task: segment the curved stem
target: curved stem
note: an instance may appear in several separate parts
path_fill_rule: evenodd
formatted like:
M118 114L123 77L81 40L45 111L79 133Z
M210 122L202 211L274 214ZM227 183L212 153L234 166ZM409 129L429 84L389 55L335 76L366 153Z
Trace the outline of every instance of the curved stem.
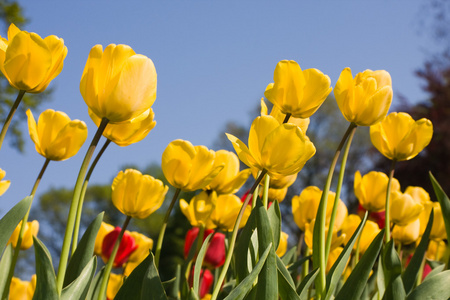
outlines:
M57 291L60 296L62 290L69 254L70 248L70 244L72 240L72 236L74 228L75 219L82 188L86 172L93 154L100 138L109 121L107 118L103 118L93 139L88 149L80 169L75 186L73 196L70 207L62 248L58 270L57 279Z
M25 93L25 91L24 90L20 90L18 95L7 117L0 133L0 150L1 148L7 131L12 120L12 118L16 111Z
M233 253L239 226L243 217L245 209L247 206L251 198L251 196L267 172L264 168L260 173L247 196L241 208L235 223L232 234L231 238L229 241L229 247L227 253L226 258L216 285L215 285L213 293L210 300L215 300L218 295L227 272L232 258ZM253 201L257 201L254 198Z
M123 225L118 237L115 242L111 255L105 268L105 271L102 280L98 296L98 300L101 300L106 299L106 291L110 275L116 255L118 251L122 238L129 223L131 219L131 216L127 216L127 217Z
M82 188L79 202L78 203L76 218L74 232L72 242L72 256L75 251L77 246L79 230L81 219L82 209L87 188L90 178L96 165L104 152L108 146L111 142L111 140L107 139L99 152L93 161L86 175Z
M355 133L357 128L355 125L350 133L345 147L341 164L340 169L338 181L337 185L335 198L329 224L329 228L326 241L326 261L328 260L328 256L330 251L333 233L333 230L336 217L339 204L340 195L343 183L345 171L346 164L350 147Z
M385 241L386 243L390 241L390 198L391 186L394 175L396 160L392 160L392 162L391 167L389 173L389 177L386 194L385 215L385 226L386 230L385 231Z
M325 239L326 217L326 211L328 195L335 167L341 151L345 142L353 129L358 125L351 123L338 146L331 164L330 167L325 185L322 194L318 210L315 223L313 237L313 257L314 255L313 264L314 268L320 267L319 274L316 279L316 290L318 299L323 299L325 295L324 294L326 290L326 268L327 260L326 262Z
M253 192L254 193L250 193L250 192L248 193L252 195L252 211L255 208L257 199L258 199L259 193L259 186L260 185L256 186ZM260 176L261 172L262 171L258 171L257 175L257 179Z
M265 177L264 187L263 200L263 204L267 211L268 205L268 199L269 189L270 181L270 177L267 173Z
M27 212L21 221L21 225L16 246L14 250L12 261L9 270L8 275L6 280L5 289L3 292L2 299L6 299L9 292L9 288L14 272L24 235L26 226L31 208L32 203L31 201ZM33 199L37 189L37 188L50 161L49 159L46 159L36 180L31 191L30 195Z
M175 192L169 207L164 218L163 223L161 227L157 242L155 253L155 265L157 269L159 265L160 254L162 246L162 244L165 232L170 215L172 210L181 191L181 189L177 188Z

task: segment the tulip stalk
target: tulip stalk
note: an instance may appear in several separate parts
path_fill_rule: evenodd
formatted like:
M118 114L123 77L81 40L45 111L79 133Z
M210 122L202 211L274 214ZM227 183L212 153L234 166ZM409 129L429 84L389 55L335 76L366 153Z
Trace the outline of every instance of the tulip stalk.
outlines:
M109 279L111 270L112 270L113 264L120 245L122 238L129 223L131 219L131 216L127 216L125 221L117 238L107 264L105 268L104 276L103 276L98 296L98 300L104 300L106 297L106 292Z
M323 299L325 295L324 294L326 290L326 244L325 246L326 239L325 235L326 219L326 210L328 194L336 164L344 144L354 129L357 125L354 123L350 123L336 151L330 167L325 185L323 189L316 220L320 219L320 222L315 222L314 231L314 240L319 242L313 242L313 256L314 254L313 265L316 267L320 267L318 276L316 280L316 290L318 299Z
M75 251L77 246L79 231L80 224L81 220L82 209L87 188L90 178L96 165L100 159L102 155L108 146L111 142L111 140L107 139L103 146L93 161L86 175L82 188L79 202L78 203L75 225L75 226L72 243L72 256Z
M31 208L32 202L30 202L30 206L27 212L23 218L17 241L16 246L14 250L12 261L10 266L8 275L6 280L5 289L2 296L2 299L6 299L8 295L9 291L9 287L12 279L19 254L25 231L25 229L28 219ZM50 162L50 159L46 159L41 169L41 170L36 179L30 194L33 201L34 196L45 171L47 167Z
M20 90L18 95L7 117L2 129L0 133L0 150L1 148L7 131L12 120L12 118L16 111L26 91L22 90Z
M263 200L263 204L267 211L268 205L268 199L269 189L270 181L270 177L267 173L265 177L264 187Z
M74 229L75 221L78 205L80 198L83 184L84 180L87 170L90 161L100 138L109 121L107 118L103 118L99 127L87 151L79 172L75 186L66 227L63 243L60 259L58 270L57 279L57 291L60 296L62 289L69 255L70 247L71 242Z
M391 165L389 173L389 178L387 186L386 196L385 215L385 229L386 227L385 236L385 241L387 244L390 240L390 200L391 186L394 175L396 161L397 160L393 159Z
M259 184L266 174L267 170L263 169L257 178L255 182L251 188L240 210L234 226L231 238L229 240L229 245L227 253L224 264L221 271L220 275L214 288L213 293L210 300L216 300L221 288L230 264L232 257L239 227L244 214L245 209L249 203L249 202L252 197L252 195ZM256 202L256 198L254 198L252 202Z
M181 191L181 189L177 188L175 192L169 207L164 218L163 223L161 227L156 246L155 255L155 264L156 268L158 268L163 239L168 222L171 212L172 211L176 201Z

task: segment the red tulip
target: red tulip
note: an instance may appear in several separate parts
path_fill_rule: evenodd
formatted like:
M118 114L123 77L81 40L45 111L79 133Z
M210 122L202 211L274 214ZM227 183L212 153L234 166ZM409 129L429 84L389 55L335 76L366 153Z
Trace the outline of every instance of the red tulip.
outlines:
M209 292L214 281L214 277L212 273L207 269L202 269L200 272L200 283L199 294L200 298L202 298ZM193 285L194 268L192 268L189 278L189 286L192 287Z
M138 247L138 246L135 242L134 238L126 231L123 235L121 242L114 261L114 267L120 267L127 261L129 257ZM110 232L104 237L102 245L102 257L106 262L110 257L112 252L116 241L118 237L121 230L121 227L117 227L112 231Z
M203 264L213 269L219 267L223 265L225 261L225 234L218 232L214 233L214 230L210 229L206 229L204 233L203 242L210 233L214 235L211 240L205 255L204 259ZM199 227L195 227L190 230L187 233L185 241L184 256L187 257L190 249L199 232Z

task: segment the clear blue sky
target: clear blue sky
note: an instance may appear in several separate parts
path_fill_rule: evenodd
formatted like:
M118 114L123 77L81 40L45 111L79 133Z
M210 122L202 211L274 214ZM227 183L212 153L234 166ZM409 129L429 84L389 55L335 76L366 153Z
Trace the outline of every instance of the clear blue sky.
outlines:
M392 75L395 103L400 93L415 102L427 97L420 89L420 82L413 74L432 50L425 32L418 36L420 14L426 1L268 1L29 1L20 1L30 22L23 30L36 32L43 37L53 34L63 38L68 49L63 71L51 84L54 89L51 102L44 103L42 109L52 108L66 112L70 117L84 120L90 129L88 139L78 155L68 161L51 163L38 190L38 196L52 186L72 188L87 147L97 129L87 114L87 108L79 92L79 82L90 48L96 44L128 44L138 53L146 55L154 61L158 75L158 91L154 108L157 125L145 140L123 149L113 144L107 150L92 177L91 182L110 184L123 165L132 164L144 167L152 162L160 163L162 152L170 141L179 138L189 140L195 145L202 144L210 147L218 135L222 134L228 120L250 125L249 112L258 105L267 84L273 81L273 71L278 60L289 59L297 61L303 69L316 68L330 76L333 87L343 68L351 67L353 74L368 69L386 69ZM10 189L0 198L0 215L29 193L44 160L35 150L32 141L26 136L26 153L21 154L5 146L2 150L2 166L12 183ZM36 119L40 112L34 111Z

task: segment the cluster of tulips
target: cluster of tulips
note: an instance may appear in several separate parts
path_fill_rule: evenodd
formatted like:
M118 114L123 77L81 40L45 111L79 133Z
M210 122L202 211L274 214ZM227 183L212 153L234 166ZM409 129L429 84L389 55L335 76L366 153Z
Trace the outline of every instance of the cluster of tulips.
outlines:
M349 126L337 148L323 187L309 186L291 200L293 219L303 233L297 247L287 248L287 234L281 231L282 218L279 205L301 170L317 150L306 134L310 116L316 112L332 91L330 78L317 69L302 70L296 61L281 60L275 68L274 81L267 86L263 96L273 104L270 114L264 97L261 101L261 114L252 122L247 144L231 134L226 134L237 154L224 150L214 151L181 139L170 142L162 155L161 167L166 179L175 190L163 220L155 247L152 239L139 232L126 231L132 218L145 219L161 207L169 188L162 181L133 169L121 170L112 182L112 203L125 216L123 225L103 223L103 212L95 218L80 238L79 233L84 199L89 179L102 154L111 142L123 147L141 141L155 126L154 113L151 107L156 98L157 75L153 62L146 56L135 53L129 46L112 44L104 48L97 44L90 52L80 81L80 91L93 121L98 127L84 158L74 188L58 268L54 269L49 251L37 236L39 224L36 220L29 222L28 217L36 190L50 161L63 161L77 154L87 137L87 126L83 121L72 120L64 113L49 109L41 113L37 123L31 111L27 112L29 133L37 152L46 159L30 194L14 206L0 221L0 270L2 299L180 299L425 299L446 299L450 296L448 263L450 252L447 235L450 231L450 201L434 178L430 175L438 202L432 202L427 191L419 187L407 187L403 193L394 175L396 161L411 160L429 144L433 132L432 123L427 118L416 121L405 112L387 114L392 101L392 84L389 72L366 70L353 77L349 67L343 70L334 88L334 96ZM24 94L42 92L61 71L67 50L62 39L52 36L42 39L39 35L20 30L12 24L0 45L0 69L11 85L19 90L17 99L1 131L0 148L10 122ZM354 192L361 205L357 214L350 214L340 197L348 154L355 131L359 126L370 126L370 138L375 147L392 162L389 174L373 171L362 176L358 170L354 176ZM179 265L171 280L162 283L158 271L165 231L181 191L197 193L190 201L179 199L180 209L192 226L186 237L184 250L185 262ZM33 246L35 250L36 273L29 282L13 277L19 251ZM255 180L253 185L241 199L236 194L252 174ZM342 151L342 158L335 192L330 191L331 182ZM10 185L3 170L0 174L0 192L4 193ZM101 137L107 139L91 163ZM97 270L98 256L106 264ZM240 161L249 168L240 170Z

